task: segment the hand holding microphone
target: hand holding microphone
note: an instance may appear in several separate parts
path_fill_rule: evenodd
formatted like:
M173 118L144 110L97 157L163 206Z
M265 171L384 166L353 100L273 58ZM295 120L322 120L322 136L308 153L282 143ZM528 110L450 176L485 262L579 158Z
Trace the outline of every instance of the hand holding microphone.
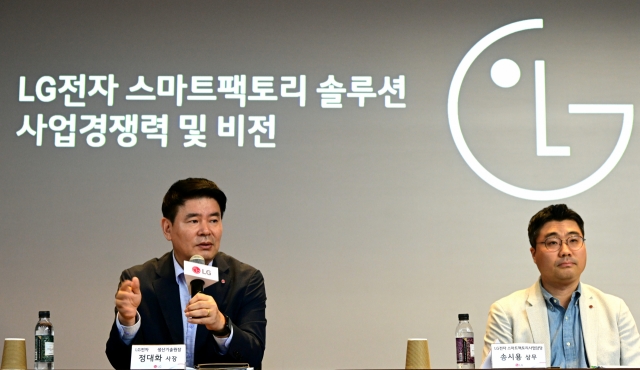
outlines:
M221 331L225 325L225 317L219 310L217 304L214 299L210 296L202 293L198 293L189 301L185 310L185 314L187 317L189 323L203 325L205 325L209 331Z
M215 278L208 279L207 284L205 284L204 275L199 275L190 281L191 294L192 298L188 303L185 309L185 314L189 323L205 325L209 331L220 331L224 328L226 321L224 316L219 310L216 302L212 297L203 293L204 287L212 284L217 281L217 268ZM194 255L189 262L206 266L204 258L198 255ZM196 271L189 271L188 273L185 265L185 274L190 274ZM203 271L200 271L196 274L200 274Z

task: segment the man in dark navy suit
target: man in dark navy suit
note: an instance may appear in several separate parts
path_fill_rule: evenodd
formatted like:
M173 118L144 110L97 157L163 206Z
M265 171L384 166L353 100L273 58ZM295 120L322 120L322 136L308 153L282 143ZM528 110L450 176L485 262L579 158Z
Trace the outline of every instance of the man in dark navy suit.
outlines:
M115 369L130 369L131 344L186 344L186 366L191 367L204 363L246 363L260 369L265 347L266 331L266 296L263 277L260 271L219 251L223 229L222 220L226 205L226 196L215 183L206 179L189 178L173 184L163 199L161 227L164 235L173 245L173 251L123 271L115 298L116 315L106 347L106 355ZM203 292L190 297L183 270L183 262L189 260L194 255L201 255L207 264L218 268L219 282L208 287Z

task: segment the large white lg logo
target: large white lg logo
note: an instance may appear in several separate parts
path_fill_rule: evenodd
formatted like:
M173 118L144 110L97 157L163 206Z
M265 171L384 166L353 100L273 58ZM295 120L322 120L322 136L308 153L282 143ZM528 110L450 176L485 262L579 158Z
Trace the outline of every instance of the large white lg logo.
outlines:
M619 138L611 154L599 169L583 180L570 186L553 190L533 190L517 187L503 181L486 170L474 156L466 143L461 130L458 113L458 103L461 86L467 72L477 57L492 44L513 33L526 30L543 28L543 19L531 19L508 24L494 31L484 37L472 47L459 64L451 83L448 99L448 113L450 129L455 143L463 158L473 171L486 182L497 189L507 194L523 199L545 201L567 198L581 193L591 188L607 176L617 164L624 152L630 139L633 123L633 104L568 104L568 113L579 114L622 114L623 123ZM536 134L536 147L538 156L570 156L570 148L566 146L547 146L546 123L545 68L544 61L536 60L534 69L535 87ZM507 59L501 59L494 63L491 69L491 78L499 87L508 88L513 86L520 80L520 69L514 61Z

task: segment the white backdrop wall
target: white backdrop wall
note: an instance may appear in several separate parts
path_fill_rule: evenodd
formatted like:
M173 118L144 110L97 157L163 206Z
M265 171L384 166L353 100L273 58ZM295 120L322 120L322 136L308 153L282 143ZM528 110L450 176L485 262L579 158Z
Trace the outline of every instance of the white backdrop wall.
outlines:
M480 178L463 159L452 138L446 107L453 74L466 53L484 36L507 24L528 19L543 19L544 28L517 32L491 45L473 62L462 84L458 108L462 133L472 153L490 173L517 187L547 191L576 184L596 171L613 151L622 129L622 114L568 114L568 104L640 104L640 3L633 1L274 1L0 2L0 190L0 337L26 337L32 367L33 330L39 310L50 310L56 331L56 368L109 368L104 349L113 316L113 298L121 270L171 250L159 228L161 198L173 182L184 177L207 177L217 182L229 198L221 250L259 268L266 278L268 331L264 368L402 368L407 337L428 337L434 368L454 367L453 335L458 313L469 312L479 353L489 306L494 300L532 284L539 275L529 255L526 228L531 215L551 203L565 202L584 217L589 260L582 280L625 299L637 319L640 313L637 237L640 142L634 130L622 158L604 179L586 191L561 200L533 201L504 194ZM117 143L117 133L106 130L104 146L90 147L83 116L105 114L111 128L114 116L136 115L168 116L167 146L139 131L136 146L126 148ZM536 156L536 106L534 61L545 60L547 146L571 146L570 157ZM272 76L275 101L247 100L245 108L219 90L219 76L246 75L246 95L253 95L253 76ZM359 108L358 99L342 94L342 108L323 108L319 87L331 75L351 93L353 76L369 76L374 94ZM55 131L43 129L41 145L27 132L18 137L26 115L35 131L39 113L47 124L52 116L77 117L74 147L56 147ZM155 101L126 100L140 75L157 94L156 78L182 74L187 85L181 106L175 96L158 96ZM512 59L522 72L518 83L509 89L496 86L489 73L495 60ZM206 147L185 147L187 132L178 125L182 115L206 116ZM256 148L248 116L275 116L275 138L261 135L262 142L275 143L276 148ZM244 145L238 147L238 137L219 137L218 117L245 116ZM192 76L212 76L215 101L190 101ZM281 96L282 75L306 78L306 102ZM391 95L391 103L405 104L406 108L385 108L385 95L378 95L386 77L396 79L405 77L405 96ZM111 106L101 93L88 96L94 84L88 77L112 74L117 84ZM44 75L56 82L56 99L47 103L35 94ZM62 90L64 75L87 79L85 96ZM72 102L85 102L85 107L69 107L64 95Z

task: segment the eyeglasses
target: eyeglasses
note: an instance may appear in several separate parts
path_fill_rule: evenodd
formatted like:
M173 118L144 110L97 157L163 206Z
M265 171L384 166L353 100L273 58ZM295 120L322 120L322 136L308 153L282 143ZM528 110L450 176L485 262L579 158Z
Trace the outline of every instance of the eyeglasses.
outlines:
M561 249L563 240L555 236L551 236L546 239L542 242L537 243L540 244L544 244L547 250L551 252L556 252ZM566 243L570 250L575 251L581 249L584 245L585 238L577 235L571 235L563 242Z

